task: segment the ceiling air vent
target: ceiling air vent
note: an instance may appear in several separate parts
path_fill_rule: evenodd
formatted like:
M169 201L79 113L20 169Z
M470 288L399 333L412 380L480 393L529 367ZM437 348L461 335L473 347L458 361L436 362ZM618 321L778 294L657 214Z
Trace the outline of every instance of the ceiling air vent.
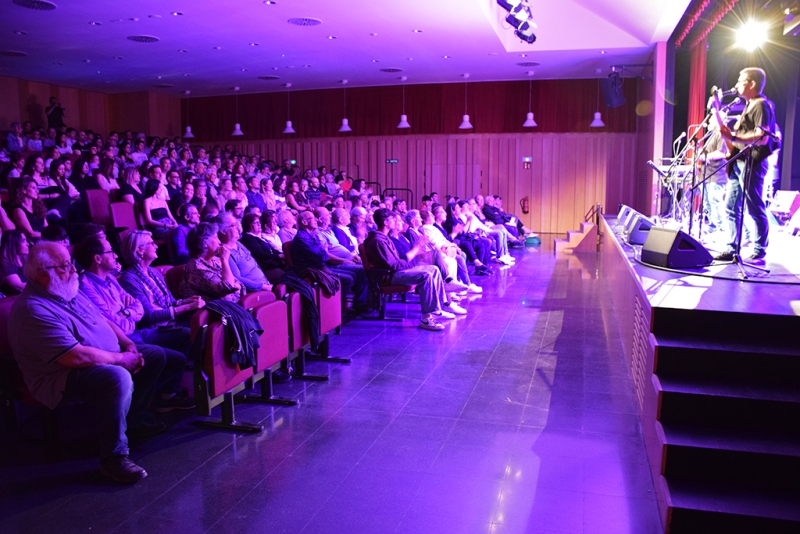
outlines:
M318 19L305 17L301 17L299 18L292 18L288 20L288 23L295 25L302 26L316 26L322 24L322 21Z
M279 80L280 78L277 76L271 75L268 75L264 76L258 76L258 79L269 81Z
M516 63L517 66L524 67L535 67L540 66L540 63L536 62L519 62L521 63Z
M175 87L171 84L158 84L154 86L158 88L170 88Z
M56 9L56 4L45 0L13 0L13 4L23 7L36 10L44 11L48 11Z
M397 73L402 72L402 69L398 68L384 68L380 69L381 72L390 73Z
M0 51L0 55L8 57L27 57L28 54L24 52L19 51L7 50L3 50L5 51Z
M154 43L159 41L160 39L154 36L140 35L136 35L132 36L128 36L127 39L131 41L142 43Z

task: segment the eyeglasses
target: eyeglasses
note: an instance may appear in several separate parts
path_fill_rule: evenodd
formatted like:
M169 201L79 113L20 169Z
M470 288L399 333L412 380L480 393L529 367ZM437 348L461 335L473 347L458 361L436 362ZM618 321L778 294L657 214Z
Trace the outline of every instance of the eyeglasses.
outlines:
M69 272L77 270L74 263L74 259L59 265L44 266L44 269L54 269L58 270L62 272Z
M99 254L101 255L110 254L114 254L114 251L112 250L107 250L109 251L104 251Z

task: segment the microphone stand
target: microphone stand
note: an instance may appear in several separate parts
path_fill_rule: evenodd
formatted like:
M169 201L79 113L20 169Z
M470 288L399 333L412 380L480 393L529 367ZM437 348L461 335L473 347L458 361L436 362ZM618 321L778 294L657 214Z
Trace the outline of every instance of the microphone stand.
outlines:
M743 224L745 212L745 197L749 188L752 172L752 149L768 134L762 133L763 134L743 148L734 156L728 159L725 164L726 166L735 162L744 155L745 159L745 164L743 170L743 175L740 180L741 190L738 213L737 230L737 237L733 254L733 261L737 266L740 276L744 279L748 279L751 275L745 270L748 268L760 271L764 273L770 273L770 269L750 263L745 262L741 256L741 246L743 238Z

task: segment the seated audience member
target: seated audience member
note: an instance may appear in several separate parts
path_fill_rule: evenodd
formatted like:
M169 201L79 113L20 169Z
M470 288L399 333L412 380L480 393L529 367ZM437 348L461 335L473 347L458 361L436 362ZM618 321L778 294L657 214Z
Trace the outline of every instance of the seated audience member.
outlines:
M116 325L130 340L139 345L140 349L148 345L153 345L163 349L169 367L185 368L190 342L190 335L188 329L181 331L174 330L164 331L144 325L137 329L137 325L144 317L143 305L121 287L115 275L120 270L116 255L107 240L96 237L86 237L73 250L74 258L84 266L84 271L80 277L80 289L98 308L105 318ZM159 392L161 396L157 411L166 412L176 409L194 409L194 404L174 396L179 389L182 373L178 373L169 383L165 384Z
M243 233L240 239L240 243L248 249L270 283L275 284L284 275L285 264L282 257L282 253L277 250L264 236L262 232L262 223L259 217L254 213L250 213L244 216L242 223ZM262 218L269 213L274 221L274 212L267 211L261 216Z
M196 205L202 214L203 208L208 204L210 204L207 197L208 185L206 181L201 178L197 178L192 182L194 189L194 196L191 201L192 204Z
M239 219L229 212L220 215L220 220L218 224L218 235L223 247L230 251L230 259L229 264L235 278L243 285L247 292L252 292L271 289L271 285L248 249L238 241L241 236L241 228Z
M292 182L289 186L289 191L286 195L286 203L289 208L298 212L307 211L312 209L308 204L308 200L302 188L308 189L308 183L305 179L300 182Z
M121 246L121 254L128 267L122 274L119 281L121 286L132 296L141 303L144 314L137 324L138 334L143 341L187 353L191 344L191 337L188 327L193 312L203 307L205 303L202 297L196 296L185 299L176 299L169 290L163 276L158 270L151 267L152 262L157 258L157 248L149 231L135 230L126 235Z
M23 136L23 130L21 124L18 122L13 122L10 127L10 131L7 136L6 143L6 147L9 152L23 152L26 148L25 138Z
M465 229L467 233L473 234L488 238L493 241L493 247L496 252L495 262L504 265L511 265L515 262L514 258L510 256L507 235L507 231L500 230L500 228L490 227L482 222L475 212L477 205L473 199L472 204L465 200L461 200L456 203L462 211L462 219L465 223Z
M296 223L296 219L293 213L288 208L278 212L277 218L277 222L279 229L277 234L283 244L284 243L291 241L295 236L297 232Z
M329 211L323 207L317 207L314 212L318 227L316 232L322 246L327 252L329 256L327 263L328 267L336 274L343 273L353 278L353 291L356 296L355 302L360 306L363 301L365 310L368 287L368 281L365 270L361 264L361 259L357 251L353 252L340 244L331 226L332 219ZM363 291L363 299L360 297Z
M236 302L245 293L244 288L233 274L230 263L230 250L222 246L217 234L217 227L213 224L202 222L189 231L187 242L190 258L185 267L184 274L179 287L179 297L186 298L200 296L205 301L220 299Z
M339 244L347 249L350 253L358 254L358 240L351 234L349 226L350 222L350 216L347 210L343 208L335 208L331 214L331 228Z
M18 294L22 292L26 286L27 280L23 269L29 250L29 244L27 238L23 232L19 230L4 231L0 240L0 292L6 296Z
M354 297L354 308L358 311L367 310L366 301L368 288L366 275L362 266L350 262L355 268L333 268L339 267L347 261L335 256L331 256L323 245L317 232L318 223L312 212L302 212L298 217L298 231L291 243L292 270L299 275L309 268L335 274L340 280L343 296L353 291Z
M47 225L47 221L45 217L47 210L44 204L39 198L39 189L35 181L31 178L22 178L22 183L16 190L16 197L14 207L12 211L12 218L17 228L24 232L27 237L32 240L37 240L41 238L41 232Z
M103 157L99 167L93 174L100 188L110 192L110 191L121 188L118 182L119 170L118 164L115 159L108 157Z
M389 233L402 259L406 251L420 243L423 248L418 258L420 262L437 266L446 284L446 288L451 291L460 291L466 289L466 285L462 286L457 280L458 265L454 254L447 254L440 248L431 243L428 238L422 231L422 220L418 210L409 210L402 221L397 221L396 229ZM401 225L407 229L401 234Z
M358 206L353 208L350 213L350 217L351 221L349 227L351 235L354 236L359 244L363 244L369 232L369 230L367 225L368 211L363 207Z
M21 178L23 175L23 170L25 167L25 159L22 153L16 152L10 154L8 172L5 177L7 183L12 179L17 178Z
M98 309L79 289L79 280L66 247L55 243L43 242L32 246L24 270L29 282L13 306L8 328L17 335L10 337L10 344L28 387L35 399L54 410L63 402L86 401L94 405L102 473L118 482L133 483L147 476L147 472L129 459L128 436L149 435L163 431L165 425L146 421L146 409L158 389L180 377L184 369L185 359L168 359L161 348L144 345L138 347L111 321L106 320Z
M261 180L257 174L247 179L248 190L246 194L248 205L253 205L258 207L262 212L268 209L264 196L262 195Z
M78 213L72 203L80 199L80 194L73 184L68 180L66 175L67 169L67 160L57 159L51 163L49 171L49 187L42 191L50 194L50 198L44 202L48 209L48 216L54 217L66 221L68 217L68 213L74 216Z
M182 188L182 182L180 172L176 169L170 169L166 174L166 187L169 197L170 204L176 197L180 197L183 193ZM191 200L191 197L185 201Z
M238 219L242 218L244 214L244 209L239 199L231 199L226 202L224 208L224 213L230 213Z
M263 213L261 218L262 234L262 238L269 244L283 257L282 245L282 241L279 235L278 218L278 213L270 210Z
M466 254L453 242L448 237L443 228L435 226L435 220L433 214L425 209L420 212L420 218L423 224L418 230L428 238L430 243L436 248L440 250L444 255L455 259L457 267L457 279L470 293L483 293L482 288L472 283L468 272Z
M181 193L170 200L169 205L171 212L180 224L180 216L179 211L181 206L188 204L190 204L194 196L194 185L188 181L181 186ZM200 209L196 205L192 204L196 207L199 214Z
M329 195L330 197L341 194L341 189L338 184L334 180L333 175L326 172L325 173L321 172L320 179L321 189Z
M260 194L267 209L262 209L262 213L268 210L272 210L274 211L278 208L272 181L271 178L263 178L260 182Z
M491 274L491 269L487 264L490 258L490 250L487 246L486 241L476 238L473 234L469 234L465 231L466 226L460 218L460 210L456 203L449 203L446 208L437 205L434 209L435 226L441 230L444 234L460 247L467 256L468 260L474 265L476 275L482 275Z
M132 204L140 204L144 199L144 195L140 187L141 176L139 172L136 168L128 167L122 171L122 175L120 191L121 199Z
M175 254L175 258L173 258L173 264L178 265L184 265L189 259L189 253L187 243L188 234L190 230L200 223L200 215L196 206L192 204L183 204L179 209L178 217L179 219L179 225L173 229L172 237Z
M142 205L142 212L145 222L147 228L153 233L154 237L160 240L164 240L169 238L174 228L178 226L177 222L173 217L169 209L168 202L168 194L163 184L159 181L154 179L150 179L145 186L144 199Z
M41 233L41 240L46 241L62 244L66 247L70 247L70 239L65 229L61 226L56 224L52 224L43 229Z
M220 212L216 204L212 202L205 205L202 209L200 214L201 222L210 222L214 220L218 216Z
M42 131L39 129L32 131L31 138L27 140L27 150L35 152L40 152L43 150L43 146L41 137Z
M494 206L498 209L500 213L506 222L506 226L511 227L516 227L517 231L521 237L534 237L537 235L522 224L518 217L517 217L504 211L502 198L498 195L493 195Z
M390 210L383 208L375 212L374 217L378 230L371 232L364 244L367 256L374 267L392 271L391 284L399 284L416 285L422 310L420 327L429 330L443 330L443 326L436 318L453 319L456 314L465 315L467 311L454 303L448 303L444 283L437 268L430 265L421 265L413 266L409 263L421 252L422 246L415 246L407 254L407 260L402 260L388 235L394 225L395 218Z
M308 179L308 186L306 191L304 192L306 196L309 205L313 208L320 206L323 192L320 186L320 182L319 178L313 176ZM301 191L302 189L302 182L301 184Z
M505 238L509 246L520 246L524 245L524 240L519 239L512 234L504 224L496 224L487 219L482 209L484 202L483 197L479 195L468 200L468 206L473 215L484 225L491 229L492 232L502 232L505 234ZM509 255L509 261L515 261L513 257Z

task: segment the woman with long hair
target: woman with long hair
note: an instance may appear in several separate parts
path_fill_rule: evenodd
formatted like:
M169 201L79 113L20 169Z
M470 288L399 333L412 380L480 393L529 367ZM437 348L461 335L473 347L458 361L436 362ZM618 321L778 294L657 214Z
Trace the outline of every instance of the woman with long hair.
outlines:
M39 190L35 181L31 178L26 177L22 179L22 185L17 188L14 206L12 213L12 217L17 228L24 232L29 239L37 240L41 238L41 230L47 226L47 222L45 218L47 210L44 204L39 198Z
M271 178L265 178L260 180L260 193L268 210L276 210L277 204L275 193L273 189L273 184Z
M119 171L119 167L117 162L114 158L107 157L102 158L98 169L94 172L94 176L100 188L110 192L112 190L121 188L118 181Z
M82 196L88 189L100 189L100 188L97 178L90 173L90 161L91 155L82 157L75 162L72 173L69 178L69 181Z
M23 267L27 257L29 249L29 243L24 233L19 230L10 230L3 233L0 239L0 291L6 295L12 295L20 293L25 288L27 280L23 271Z
M156 238L164 240L169 238L172 231L178 224L169 210L168 199L168 193L164 185L156 180L149 180L145 186L144 199L142 203L142 211L147 227L153 234Z

